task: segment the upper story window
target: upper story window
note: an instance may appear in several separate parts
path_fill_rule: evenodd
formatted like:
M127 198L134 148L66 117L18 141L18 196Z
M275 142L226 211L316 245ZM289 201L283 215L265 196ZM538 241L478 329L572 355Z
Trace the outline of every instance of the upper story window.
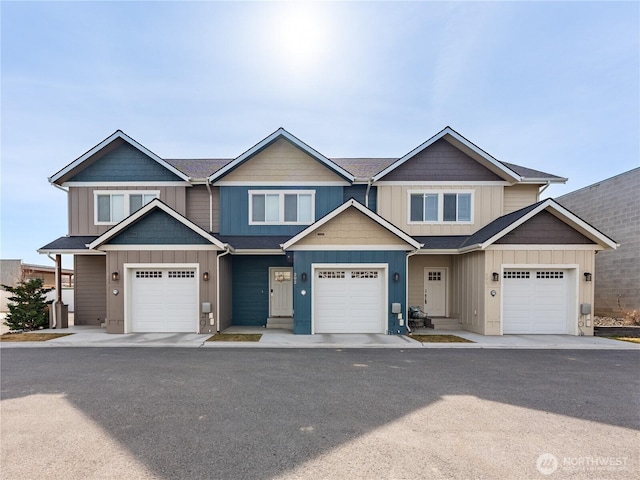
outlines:
M249 224L254 225L285 225L296 224L309 225L315 221L315 190L299 190L301 191L287 190L280 191L272 190L249 190Z
M155 191L94 191L95 221L95 225L104 225L115 224L119 222L156 198L159 198L159 192Z
M473 199L473 194L470 192L435 192L431 193L417 192L409 192L409 223L446 223L450 222L461 223L472 223Z

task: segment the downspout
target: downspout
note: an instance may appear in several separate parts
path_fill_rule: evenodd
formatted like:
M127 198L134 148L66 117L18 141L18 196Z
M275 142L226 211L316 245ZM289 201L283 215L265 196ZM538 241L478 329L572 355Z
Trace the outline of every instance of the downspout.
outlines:
M56 292L56 298L57 299L52 302L52 312L53 324L51 328L56 328L57 326L57 320L56 316L57 304L58 302L57 297L60 292ZM47 257L52 260L55 264L55 270L56 286L58 282L57 280L60 273L58 270L58 263L56 259L52 257L50 253L46 253Z
M220 333L220 289L220 258L227 255L231 253L231 247L227 244L224 245L225 250L223 253L217 256L216 275L216 286L217 290L216 307L216 317L215 321L216 325L216 329L215 333Z
M369 208L369 195L370 189L372 185L373 179L373 177L371 177L368 181L367 183L367 187L365 197L365 207Z
M546 185L542 187L539 191L538 195L538 199L537 199L539 202L540 196L548 187L549 187L551 182L549 181L547 181Z
M213 228L213 202L212 191L210 186L209 179L207 179L206 183L206 187L208 191L209 195L209 232L212 232Z
M407 331L411 335L411 329L409 325L409 316L408 293L408 287L409 267L408 262L409 264L409 257L410 257L418 253L423 245L420 246L420 247L413 251L407 254L406 258L405 279L405 319Z

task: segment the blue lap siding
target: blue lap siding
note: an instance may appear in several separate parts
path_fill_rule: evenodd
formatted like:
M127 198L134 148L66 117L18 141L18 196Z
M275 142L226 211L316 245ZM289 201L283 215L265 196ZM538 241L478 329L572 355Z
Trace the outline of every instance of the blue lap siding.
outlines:
M269 267L284 266L293 266L287 260L285 255L267 255L263 256L251 255L233 255L232 260L232 325L253 326L260 326L265 325L269 314Z
M406 320L406 252L402 251L294 251L294 273L296 280L294 288L294 334L311 334L312 310L311 306L313 279L311 264L327 263L332 264L340 263L351 264L363 263L370 264L388 264L388 303L387 307L388 333L393 334L406 334L406 326L400 326L396 316L391 314L391 303L398 303L402 305L403 316ZM397 272L400 276L399 282L394 282L392 275ZM307 278L305 282L301 280L303 272L307 274ZM302 289L306 291L306 296L301 294Z
M366 205L366 197L367 185L351 185L353 186L344 187L343 196L343 201L345 202L352 198L354 199L363 205ZM372 186L369 191L369 197L368 208L372 211L377 213L377 187Z
M249 225L249 190L315 190L315 217L316 221L343 203L343 187L338 186L332 187L323 186L294 188L284 187L267 187L257 186L253 187L237 186L221 186L220 191L220 215L221 219L220 230L220 235L230 236L239 235L287 235L292 236L303 230L308 225Z

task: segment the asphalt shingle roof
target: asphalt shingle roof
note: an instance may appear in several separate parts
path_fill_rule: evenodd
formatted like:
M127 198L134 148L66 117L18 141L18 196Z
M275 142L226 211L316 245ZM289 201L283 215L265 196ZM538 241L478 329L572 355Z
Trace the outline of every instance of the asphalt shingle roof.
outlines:
M90 243L95 240L98 236L63 236L44 246L39 249L42 250L88 250L86 245Z
M560 180L566 180L562 177L561 177L547 173L513 164L505 162L500 162L505 166L509 168L525 179L537 179Z

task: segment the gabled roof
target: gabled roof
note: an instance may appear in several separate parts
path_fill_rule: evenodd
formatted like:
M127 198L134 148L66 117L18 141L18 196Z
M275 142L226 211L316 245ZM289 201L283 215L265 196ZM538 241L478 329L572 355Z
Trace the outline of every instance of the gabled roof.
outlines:
M354 208L362 213L398 237L402 240L416 249L420 248L421 244L404 232L354 199L350 199L314 223L281 245L284 250L286 250L315 230L328 222L332 219L336 217L349 208Z
M478 147L448 126L441 131L405 155L373 177L373 182L378 181L383 179L383 177L410 159L430 146L438 140L443 139L462 151L497 175L512 183L517 183L522 180L522 176Z
M186 181L190 180L188 176L175 167L155 154L120 130L118 130L111 135L56 173L48 179L50 183L56 183L64 177L78 168L85 162L91 160L104 149L114 142L120 140L124 141L140 151L177 176Z
M214 182L239 166L246 161L272 144L276 141L282 138L286 140L324 165L338 175L350 182L354 182L354 176L350 173L297 138L282 128L280 128L274 132L208 177L210 182Z
M480 249L484 249L532 218L539 213L546 210L594 242L607 248L616 249L619 245L613 240L568 210L552 199L546 199L524 208L498 218L464 240L459 247L461 252L465 252Z
M122 232L128 227L144 217L152 211L158 209L163 211L170 216L207 240L222 250L226 249L230 246L224 244L212 235L171 208L160 200L156 198L146 205L92 241L89 245L89 249L95 249L99 247Z

